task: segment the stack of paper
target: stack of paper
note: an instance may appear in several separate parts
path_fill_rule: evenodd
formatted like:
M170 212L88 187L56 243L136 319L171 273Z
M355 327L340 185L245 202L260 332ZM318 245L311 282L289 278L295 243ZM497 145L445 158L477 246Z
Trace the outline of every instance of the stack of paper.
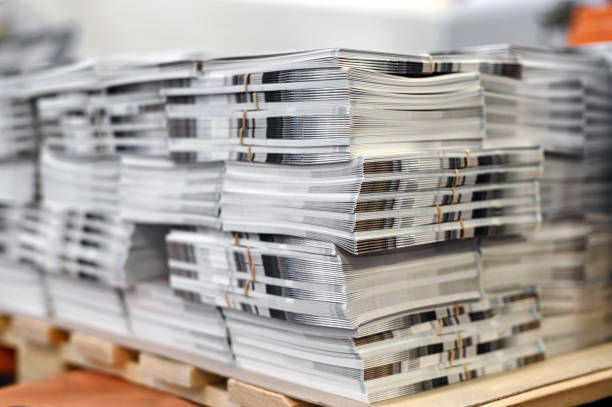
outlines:
M421 309L392 316L362 325L355 329L345 329L292 323L270 318L252 317L242 311L224 310L238 367L278 377L289 378L302 384L358 400L372 402L414 393L510 369L542 359L543 350L539 338L539 321L535 308L535 298L520 298L520 294L514 297L492 297L482 301Z
M489 241L482 246L483 262L483 286L503 286L506 290L521 287L527 281L540 285L540 309L543 315L543 333L547 348L547 354L554 355L597 343L612 338L612 312L609 305L612 300L612 293L610 267L612 256L609 249L612 242L612 234L607 224L602 227L580 221L557 221L550 223L544 223L543 228L527 239L502 242ZM595 325L590 325L593 320L600 321Z
M518 76L521 68L510 58L438 63L428 56L402 56L342 50L325 50L281 55L204 61L186 87L162 89L166 97L171 157L182 165L226 160L221 197L221 233L208 229L171 231L167 239L171 286L178 295L198 303L224 307L237 364L363 401L377 401L507 369L542 357L534 287L522 287L484 296L475 237L528 233L540 223L538 182L544 157L539 147L484 149L484 100L478 71Z
M510 60L497 58L486 63L476 60L435 62L431 56L409 56L338 49L329 49L276 55L208 60L194 69L200 73L190 81L189 87L165 89L162 93L168 97L167 109L171 153L179 161L210 161L228 159L271 163L302 164L341 162L358 157L370 157L391 152L398 154L419 150L444 147L478 147L483 136L482 93L477 72L500 72L512 76L518 75L520 67ZM431 75L431 73L466 72L452 75ZM427 76L412 79L406 76Z
M16 205L26 204L34 199L36 188L35 176L36 170L35 159L38 147L38 141L35 126L34 108L28 99L23 80L20 76L15 78L0 78L0 202Z
M6 312L31 315L39 317L49 316L49 309L44 280L42 273L27 265L19 262L21 255L21 249L18 237L26 209L19 206L0 206L0 309Z
M224 167L222 162L187 164L178 164L167 158L155 157L128 156L121 159L120 200L120 214L123 219L135 222L153 224L187 225L216 228L220 229L219 210Z
M324 320L326 324L345 328L355 326L405 310L480 298L479 274L473 242L446 247L444 256L436 246L418 250L404 250L377 256L349 256L327 242L279 237L233 236L217 232L201 233L173 230L167 237L171 284L174 289L187 292L200 302L236 308L276 318L314 323Z
M164 274L163 237L166 229L131 225L100 214L72 211L59 211L48 209L30 209L24 219L22 229L18 236L21 247L20 255L22 259L49 273L70 275L74 277L84 277L101 281L106 284L117 286L127 286L138 280Z
M544 332L549 354L556 354L601 341L612 336L611 316L608 310L612 300L610 285L612 274L610 211L612 184L612 167L608 156L612 153L612 114L612 83L609 68L604 59L597 55L565 50L539 50L509 46L470 48L462 58L515 57L522 67L522 78L516 79L483 75L481 81L485 90L487 129L486 146L542 145L547 154L541 184L542 215L547 220L540 231L524 240L491 240L483 245L483 271L485 291L488 285L516 287L529 282L541 285L541 309L544 316ZM585 329L589 321L600 321L595 329Z
M166 280L154 280L154 281L138 283L135 290L126 293L126 300L133 334L142 339L185 351L197 355L230 363L233 361L224 320L219 309L213 306L194 304L175 296Z
M273 233L320 239L332 242L353 254L360 254L450 240L531 231L536 225L539 217L537 178L541 170L542 153L538 148L530 149L516 149L461 151L449 150L354 160L345 164L317 166L280 166L272 164L228 163L222 199L222 215L223 229L231 232Z
M120 166L118 158L105 156L63 156L52 151L48 146L42 149L40 159L42 196L46 207L58 210L67 210L90 211L108 214L117 214L119 209L119 188Z
M162 225L169 222L157 215L175 219L199 219L200 223L218 225L218 205L222 166L208 164L184 167L173 174L164 174L165 182L160 176L159 165L168 169L167 133L164 107L165 99L159 93L160 87L180 87L185 78L192 76L193 63L184 63L180 57L155 61L116 59L101 62L85 61L32 74L27 88L35 98L41 132L44 139L40 155L42 200L40 206L29 209L20 236L20 259L55 277L49 279L51 298L56 318L77 322L104 329L107 322L115 331L127 333L129 326L123 298L126 291L142 280L167 277L164 237L168 230ZM193 170L195 177L177 180L171 177L181 177ZM141 184L143 169L151 184ZM133 221L146 220L154 225L137 225ZM183 214L183 209L193 207L193 215ZM140 211L145 208L144 202L150 203L150 212ZM217 186L208 186L208 180L216 180ZM129 217L130 203L136 208ZM209 199L208 203L199 203L200 198Z
M494 147L522 145L526 146L541 145L546 153L545 170L542 179L542 214L546 218L581 215L586 210L591 211L609 208L612 187L609 175L612 171L612 167L607 157L612 151L612 142L609 136L612 131L612 119L609 112L612 107L612 88L609 69L604 59L596 55L564 50L543 50L509 46L489 46L463 50L467 54L455 56L461 58L515 57L522 67L522 78L516 79L498 76L482 75L481 81L485 90L487 129L486 146Z
M4 30L0 44L0 262L0 309L6 312L31 315L42 317L50 315L43 273L19 261L23 256L19 235L24 225L24 218L38 197L38 169L37 162L40 139L38 128L36 106L32 99L30 85L34 74L26 72L63 62L70 53L71 29L52 29L48 27L38 27L33 31L18 33L13 30ZM3 15L3 28L10 21Z
M288 377L301 383L348 397L371 402L412 393L498 371L540 359L543 350L539 338L539 317L535 309L535 294L522 290L511 290L482 300L478 255L473 241L403 250L378 255L350 256L328 243L298 238L263 235L222 235L217 232L202 233L174 231L167 238L172 286L178 294L195 302L223 306L227 320L237 364L242 367L275 376Z
M82 325L119 334L130 334L130 329L121 290L86 279L67 278L60 275L47 275L46 277L55 319L64 323Z

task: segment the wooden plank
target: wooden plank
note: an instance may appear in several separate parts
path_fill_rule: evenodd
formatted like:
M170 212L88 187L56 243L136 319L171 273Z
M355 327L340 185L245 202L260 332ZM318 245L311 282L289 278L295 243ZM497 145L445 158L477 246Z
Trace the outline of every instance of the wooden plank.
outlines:
M606 370L593 373L575 378L544 386L543 387L491 402L482 404L483 407L522 407L526 406L535 407L569 407L577 405L596 401L612 395L612 369L606 369Z
M12 323L12 328L19 339L27 342L44 346L53 346L58 345L64 342L68 339L68 333L44 321L32 318L22 317L16 317Z
M310 406L310 404L297 400L293 399L282 394L277 393L233 379L228 379L228 389L230 400L244 407L305 407Z
M70 348L76 353L81 355L85 359L96 364L100 364L109 367L122 367L127 361L136 360L137 353L111 341L97 337L92 336L79 332L74 332L70 338Z
M139 357L139 362L142 370L146 372L161 381L187 388L191 388L202 387L208 384L218 382L224 379L217 375L203 371L191 365L157 356L148 353L142 352Z
M216 382L203 385L202 387L189 388L173 384L155 377L149 374L143 369L141 364L133 362L127 362L123 378L127 380L162 391L173 393L183 398L203 405L217 407L241 407L230 401L226 386L226 378Z

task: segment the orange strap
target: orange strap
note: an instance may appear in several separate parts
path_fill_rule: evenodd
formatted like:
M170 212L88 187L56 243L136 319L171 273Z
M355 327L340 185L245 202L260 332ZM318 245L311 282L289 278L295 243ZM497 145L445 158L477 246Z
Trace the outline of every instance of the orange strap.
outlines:
M244 77L243 81L244 87L244 92L247 93L248 93L248 86L250 74L245 74Z
M257 92L253 92L253 97L255 105L255 109L258 110L259 110L259 108L258 97Z
M471 167L471 156L470 149L465 149L466 157L466 167L469 168Z
M429 71L425 72L422 73L426 74L430 74L434 73L435 69L435 63L433 58L430 54L426 54L423 56L427 57L430 63L430 67Z
M443 216L441 207L438 205L436 205L437 213L437 222L439 225L442 221L442 216Z
M455 179L453 184L453 188L454 187L458 186L459 182L460 174L458 169L455 169Z
M254 283L250 280L247 280L245 284L244 291L244 296L247 297L248 297L248 294L251 283Z
M247 126L247 110L244 110L242 116L242 121L240 131L240 143L242 146L243 142L244 134L246 130Z
M471 378L471 373L470 371L464 363L463 367L465 375L465 379L468 380L472 379Z
M256 279L255 268L255 265L252 259L250 249L248 246L246 252L247 256L247 260L249 264L250 268L250 271L252 279L255 283Z
M462 240L465 239L466 235L466 229L464 223L462 219L459 219L459 223L460 223L462 229L461 230L461 238Z

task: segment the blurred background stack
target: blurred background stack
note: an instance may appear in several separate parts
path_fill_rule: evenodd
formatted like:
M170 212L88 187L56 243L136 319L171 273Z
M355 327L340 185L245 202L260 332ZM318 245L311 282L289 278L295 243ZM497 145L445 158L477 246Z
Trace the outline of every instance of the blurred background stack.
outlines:
M87 6L71 0L0 2L0 311L28 315L156 344L365 402L389 399L517 367L612 339L612 54L609 7L602 2L508 1L497 2L439 0L422 4L388 1L377 4L262 0L93 3Z
M540 308L544 316L543 329L549 354L553 355L601 342L612 337L612 299L611 295L612 263L609 250L612 234L610 227L611 181L612 168L609 159L612 149L612 97L612 77L605 59L597 54L572 51L553 51L508 46L496 47L482 47L463 51L464 58L489 58L493 56L513 57L521 62L522 80L487 78L483 79L487 109L487 143L491 146L524 145L541 145L547 153L541 183L541 207L544 221L539 231L521 241L487 239L482 246L485 287L502 284L516 288L528 280L541 287Z

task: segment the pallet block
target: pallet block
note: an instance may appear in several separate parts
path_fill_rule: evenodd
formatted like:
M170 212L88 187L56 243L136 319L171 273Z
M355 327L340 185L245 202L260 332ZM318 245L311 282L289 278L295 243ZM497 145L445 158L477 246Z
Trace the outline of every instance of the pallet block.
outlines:
M63 358L61 350L54 346L46 346L35 344L31 344L23 342L17 346L17 365L16 374L18 383L24 383L41 380L48 379L68 370L68 367Z
M63 350L63 358L69 363L75 365L99 370L109 374L123 377L125 366L129 361L136 361L137 357L137 352L126 348L122 346L106 340L78 332L71 334L70 340Z
M67 370L67 366L63 359L60 347L67 341L69 334L65 331L57 328L48 323L35 319L21 316L14 318L11 322L9 329L14 342L17 355L17 365L16 374L18 383L23 383L40 380L48 379Z
M17 339L14 331L12 328L12 318L8 316L4 315L0 315L0 345L13 349L17 347Z
M233 379L228 379L228 388L230 400L244 407L307 407L312 405L308 403L293 399L284 395L277 393L249 384Z
M129 362L126 366L124 379L162 391L173 393L185 399L204 405L214 407L241 407L229 400L226 383L226 378L203 371L190 365L142 352L139 358L139 363Z
M6 315L0 314L0 332L4 331L6 329L10 326L11 322L11 318L10 317Z
M193 366L157 356L147 353L141 351L139 359L140 368L146 373L151 375L158 380L189 389L202 387L206 385L218 382L224 380L220 376L200 370Z

